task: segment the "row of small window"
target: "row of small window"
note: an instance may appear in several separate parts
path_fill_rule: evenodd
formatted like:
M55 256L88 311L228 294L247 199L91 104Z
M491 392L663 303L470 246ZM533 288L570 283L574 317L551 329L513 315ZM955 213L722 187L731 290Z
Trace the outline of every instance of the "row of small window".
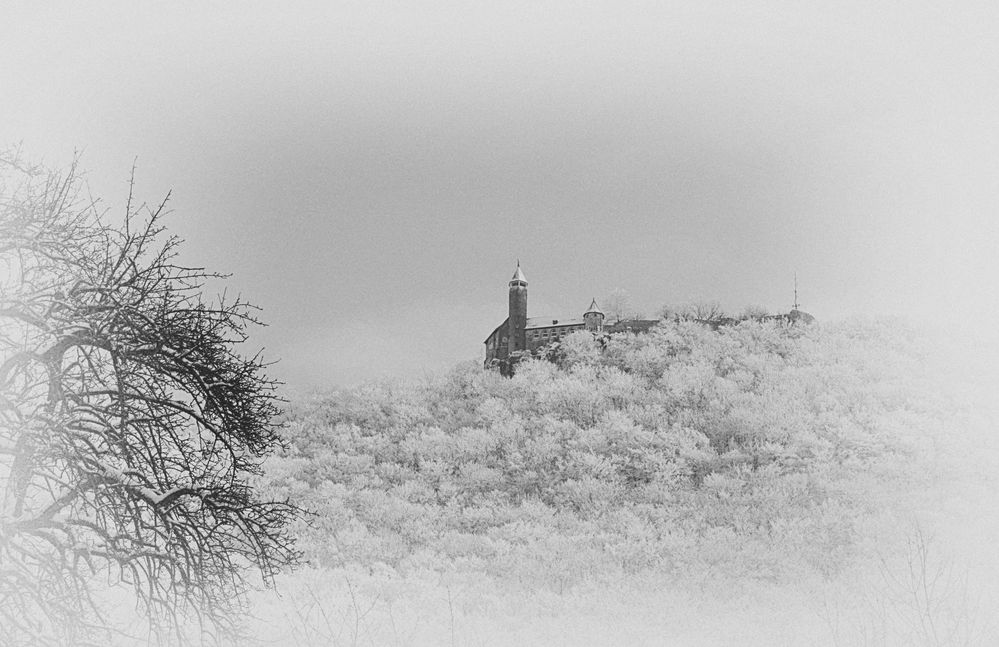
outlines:
M584 325L580 325L559 329L552 329L536 330L532 332L532 339L536 341L540 340L555 339L559 339L572 332L583 329Z

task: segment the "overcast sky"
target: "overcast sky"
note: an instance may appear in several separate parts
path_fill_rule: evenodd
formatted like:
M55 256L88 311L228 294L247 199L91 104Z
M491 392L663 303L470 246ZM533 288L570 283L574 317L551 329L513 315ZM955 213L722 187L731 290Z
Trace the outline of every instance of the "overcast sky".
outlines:
M4 2L0 7L0 144L21 144L26 155L62 167L79 148L93 191L120 212L133 159L137 158L138 192L151 203L173 189L170 229L187 240L184 261L235 274L230 285L261 306L269 325L251 340L279 363L273 373L299 389L345 384L380 375L420 375L465 359L482 359L482 340L506 315L506 285L519 257L530 284L531 315L579 316L592 299L623 288L647 315L668 303L715 299L732 310L758 303L783 312L791 306L794 271L798 274L802 307L824 320L866 312L994 322L999 318L999 4L989 2L615 2L247 3L64 3Z

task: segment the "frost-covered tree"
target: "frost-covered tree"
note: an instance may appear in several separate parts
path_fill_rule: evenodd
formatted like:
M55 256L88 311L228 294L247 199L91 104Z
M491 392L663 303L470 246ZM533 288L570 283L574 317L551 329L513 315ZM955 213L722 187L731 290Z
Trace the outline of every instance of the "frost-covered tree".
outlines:
M268 462L269 486L316 512L318 524L302 532L303 547L317 564L457 570L560 591L567 585L638 572L702 583L704 578L725 577L796 581L811 574L825 579L847 567L859 548L860 529L872 522L884 498L908 478L914 443L944 433L954 413L920 363L922 343L911 329L889 322L844 322L802 327L752 320L716 327L683 319L665 322L643 335L574 333L553 346L554 358L524 360L511 380L472 362L426 380L360 386L293 407L287 430L290 447Z
M188 620L216 641L232 627L247 567L257 567L266 580L297 556L285 527L296 509L285 503L260 500L251 484L264 456L281 443L274 420L277 412L275 386L258 355L246 359L235 348L255 321L255 311L241 299L208 302L201 297L204 283L220 276L177 264L178 239L166 236L161 223L165 202L154 208L128 203L122 227L108 225L94 200L84 200L75 166L63 174L32 167L9 154L0 159L0 465L0 645L95 644L106 639L109 624L99 601L107 582L129 584L156 633L177 639Z
M761 319L768 316L770 313L768 309L764 306L756 304L751 304L744 307L738 319Z

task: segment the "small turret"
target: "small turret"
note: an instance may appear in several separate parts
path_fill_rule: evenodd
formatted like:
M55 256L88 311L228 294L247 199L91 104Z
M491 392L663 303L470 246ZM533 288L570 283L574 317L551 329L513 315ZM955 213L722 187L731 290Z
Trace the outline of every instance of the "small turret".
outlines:
M593 332L601 332L603 328L603 323L605 316L603 312L599 308L594 297L586 312L583 314L586 330Z

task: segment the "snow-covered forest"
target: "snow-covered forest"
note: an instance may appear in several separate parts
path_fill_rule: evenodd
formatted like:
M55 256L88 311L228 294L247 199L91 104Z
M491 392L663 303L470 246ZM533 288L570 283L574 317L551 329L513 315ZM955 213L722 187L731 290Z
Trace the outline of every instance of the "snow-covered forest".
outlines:
M26 183L11 183L2 221L3 264L12 271L3 286L0 475L4 484L0 537L0 644L243 644L250 638L281 645L799 645L994 645L999 571L992 539L999 533L996 351L968 336L875 319L807 324L754 319L714 326L681 317L665 319L648 333L571 334L504 377L474 360L416 378L376 381L285 402L261 357L238 354L256 310L239 299L205 302L204 284L225 277L173 263L178 242L158 224L164 207L130 206L120 230L106 223L92 202L77 203L80 176L23 165L15 155L6 162Z
M866 320L807 326L747 321L715 331L693 322L665 322L650 335L616 335L604 346L583 331L566 339L553 361L529 360L508 380L471 362L416 381L371 383L293 403L286 418L287 449L269 460L261 488L314 512L295 529L309 567L280 581L281 604L260 597L255 612L267 621L264 633L310 645L679 644L992 645L999 634L986 611L996 603L987 538L997 522L980 507L994 505L994 449L981 383L954 369L952 350L901 322Z

